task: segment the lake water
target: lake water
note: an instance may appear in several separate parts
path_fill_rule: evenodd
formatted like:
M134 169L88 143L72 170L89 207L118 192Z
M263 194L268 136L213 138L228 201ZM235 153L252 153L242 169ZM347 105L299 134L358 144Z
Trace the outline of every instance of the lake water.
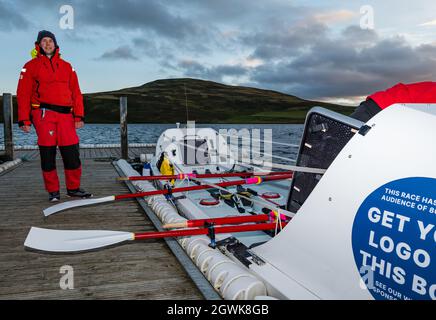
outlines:
M272 137L273 143L299 144L304 126L292 124L196 124L197 128L211 127L216 130L225 129L229 130L234 128L238 131L242 129L249 129L247 130L260 129L261 139L263 139L264 130L268 129L272 130ZM109 144L120 143L120 133L119 124L85 124L84 128L77 130L81 143L86 144ZM129 143L155 143L162 132L169 128L175 128L175 124L128 124L128 135ZM13 133L15 145L36 145L37 139L34 128L32 126L32 132L28 134L23 133L14 123ZM287 146L278 144L273 144L273 155L295 159L297 152L297 148ZM0 145L4 144L3 124L0 124ZM282 159L274 159L274 162L287 163Z

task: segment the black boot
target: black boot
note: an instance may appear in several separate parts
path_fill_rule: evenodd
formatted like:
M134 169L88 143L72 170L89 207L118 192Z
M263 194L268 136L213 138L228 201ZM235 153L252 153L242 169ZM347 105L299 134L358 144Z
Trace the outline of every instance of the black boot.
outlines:
M71 190L67 189L67 194L70 198L71 197L88 198L94 196L90 193L85 191L84 189L78 188L79 189L75 189Z
M54 191L56 192L50 192L49 195L49 201L51 202L55 202L60 201L60 192L58 191Z

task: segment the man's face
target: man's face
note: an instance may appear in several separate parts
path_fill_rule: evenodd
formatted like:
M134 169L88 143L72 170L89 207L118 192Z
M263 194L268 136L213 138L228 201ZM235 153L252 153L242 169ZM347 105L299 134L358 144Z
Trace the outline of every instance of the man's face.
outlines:
M40 45L42 49L43 49L46 54L50 55L54 53L55 47L54 41L49 37L45 37L41 40Z

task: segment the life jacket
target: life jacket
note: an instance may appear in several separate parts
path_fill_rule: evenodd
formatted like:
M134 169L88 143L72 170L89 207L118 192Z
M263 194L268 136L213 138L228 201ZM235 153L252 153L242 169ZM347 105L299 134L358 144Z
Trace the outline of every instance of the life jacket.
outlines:
M163 176L164 175L174 175L174 168L167 157L166 157L164 153L162 153L157 163L156 162L157 167ZM175 181L175 179L173 179L169 182L174 185Z
M418 83L408 84L404 84L400 83L384 91L380 91L373 94L367 97L367 100L372 99L382 109L384 109L395 103L436 103L436 82L420 82Z
M173 166L168 159L168 158L165 157L163 160L161 165L159 169L162 175L174 175L174 170Z
M30 125L30 113L32 108L37 108L42 104L64 107L71 110L77 122L83 120L84 114L83 98L76 73L71 64L60 58L59 47L56 48L54 54L51 59L42 53L39 45L35 43L35 49L31 51L32 59L24 65L21 71L17 91L18 113L18 121L24 125Z

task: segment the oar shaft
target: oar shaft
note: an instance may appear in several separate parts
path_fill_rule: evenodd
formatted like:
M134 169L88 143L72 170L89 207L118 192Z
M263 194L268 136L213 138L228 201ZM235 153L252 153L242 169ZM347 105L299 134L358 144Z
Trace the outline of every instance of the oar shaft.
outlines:
M264 222L269 220L269 216L264 214L258 214L260 215L238 216L229 217L215 218L207 219L189 220L185 222L187 222L187 226L185 227L202 227L207 223L213 223L218 225L231 224L236 224L252 222Z
M201 219L189 220L179 223L173 223L164 225L163 227L168 229L171 228L203 227L207 223L213 223L217 225L230 224L235 224L253 222L264 222L269 220L269 216L265 214L258 214L260 215L237 216L233 216L218 218L213 218Z
M197 174L191 173L172 175L167 175L145 176L135 176L119 178L121 180L128 180L132 181L145 180L168 180L173 179L196 178L212 178L235 177L239 177L262 176L277 175L290 174L294 173L291 171L282 171L278 172L258 173L243 172L239 173L233 172L235 173L228 173L206 174Z
M185 187L175 188L170 191L166 189L153 191L142 192L129 194L119 195L115 195L115 200L119 200L123 199L141 197L159 195L164 195L170 193L168 192L174 193L191 191L202 190L206 189L215 188L213 185L203 184L201 185L191 186ZM258 176L242 180L223 182L215 184L220 187L225 187L241 185L248 184L259 184L264 181L268 181L281 180L292 178L292 174L284 174L280 175L267 176L262 178Z
M200 228L198 229L176 230L157 232L152 232L136 233L134 236L134 240L140 240L160 238L173 237L179 237L199 235L205 235L209 233L208 228ZM271 230L276 228L276 222L272 223L252 224L247 225L231 226L222 226L214 227L214 233L226 233L243 232L265 230ZM283 222L282 225L286 225Z

